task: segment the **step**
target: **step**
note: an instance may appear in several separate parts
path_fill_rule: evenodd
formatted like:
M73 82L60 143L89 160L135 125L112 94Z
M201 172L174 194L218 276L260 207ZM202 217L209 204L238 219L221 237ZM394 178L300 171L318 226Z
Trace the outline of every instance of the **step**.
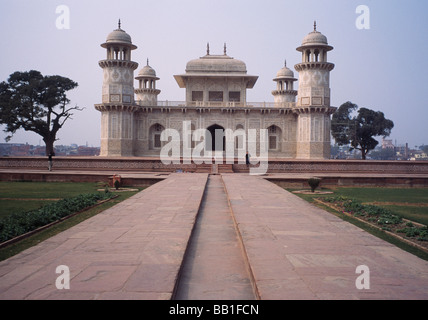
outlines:
M213 163L215 164L201 164L197 165L196 172L197 173L209 173L213 174L226 173L233 173L233 165L231 164L217 164Z

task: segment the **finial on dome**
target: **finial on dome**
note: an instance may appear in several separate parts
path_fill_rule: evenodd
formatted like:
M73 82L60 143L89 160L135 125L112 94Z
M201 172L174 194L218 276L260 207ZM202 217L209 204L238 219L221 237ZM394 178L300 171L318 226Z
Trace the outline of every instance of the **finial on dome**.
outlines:
M227 50L226 43L224 43L224 55L227 55Z
M207 55L209 55L210 54L209 43L208 41L207 46Z
M118 29L121 29L121 21L119 18L118 25Z
M284 61L284 67L288 66L286 64L286 58Z
M318 31L316 29L317 24L316 26L316 20L314 20L314 31Z

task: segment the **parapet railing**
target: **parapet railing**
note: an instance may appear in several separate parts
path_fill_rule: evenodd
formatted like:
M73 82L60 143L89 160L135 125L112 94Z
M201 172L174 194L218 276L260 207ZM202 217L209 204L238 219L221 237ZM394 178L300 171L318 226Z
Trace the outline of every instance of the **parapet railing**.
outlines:
M167 100L165 101L158 101L156 106L161 107L171 107L175 106L182 107L224 107L231 108L229 107L248 108L292 108L296 106L296 102L284 102L280 103L268 102L228 102L206 101L193 101L189 102L183 101L171 101Z

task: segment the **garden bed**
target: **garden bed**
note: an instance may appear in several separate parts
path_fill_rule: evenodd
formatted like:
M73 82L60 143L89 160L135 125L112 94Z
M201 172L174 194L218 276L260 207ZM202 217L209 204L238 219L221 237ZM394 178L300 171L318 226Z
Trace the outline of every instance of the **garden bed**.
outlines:
M112 199L118 196L111 193L96 193L92 194L84 194L74 197L60 200L54 203L46 205L39 209L26 212L20 212L14 213L0 220L0 248L4 247L35 234L69 218Z
M381 230L422 250L428 253L428 227L425 225L410 221L401 217L388 209L370 204L364 204L357 200L341 196L332 197L314 198L314 200L335 210L343 213Z

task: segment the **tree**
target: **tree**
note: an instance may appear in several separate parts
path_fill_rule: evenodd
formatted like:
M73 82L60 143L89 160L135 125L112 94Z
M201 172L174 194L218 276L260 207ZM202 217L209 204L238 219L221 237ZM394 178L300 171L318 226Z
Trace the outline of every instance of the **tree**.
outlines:
M418 147L420 148L419 149L423 151L424 153L428 154L428 145L422 145Z
M381 136L385 137L389 136L394 125L393 121L386 119L383 113L379 111L375 111L365 108L360 108L351 102L346 102L340 106L338 110L332 115L332 135L333 137L339 145L351 145L351 150L355 149L360 150L362 155L362 159L365 160L369 151L374 149L378 145L378 141L372 137ZM352 112L358 109L356 116L352 116Z
M386 148L384 149L376 150L370 153L370 157L375 160L396 160L396 153L393 148Z
M17 130L21 129L34 132L41 136L46 145L46 155L54 154L54 144L57 133L68 119L73 115L72 110L84 110L77 106L68 108L69 100L66 95L66 92L77 87L77 83L67 78L56 75L52 76L44 76L38 71L32 70L28 72L16 72L10 75L8 81L0 83L0 124L6 125L4 132L11 133L5 140L9 141Z

